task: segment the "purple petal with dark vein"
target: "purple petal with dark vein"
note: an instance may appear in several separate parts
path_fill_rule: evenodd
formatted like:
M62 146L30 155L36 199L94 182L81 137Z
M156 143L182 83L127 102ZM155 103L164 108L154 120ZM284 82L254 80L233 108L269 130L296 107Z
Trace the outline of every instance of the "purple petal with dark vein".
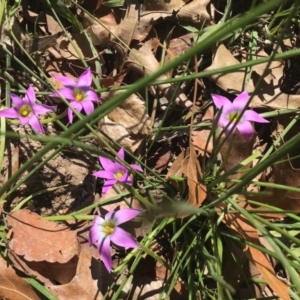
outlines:
M103 262L109 273L111 271L112 267L112 262L110 244L110 238L108 237L101 239L98 240L98 248L101 258L101 259Z
M111 235L110 238L113 243L119 246L127 248L137 248L139 247L137 243L130 234L121 228L120 227L116 227L114 231Z

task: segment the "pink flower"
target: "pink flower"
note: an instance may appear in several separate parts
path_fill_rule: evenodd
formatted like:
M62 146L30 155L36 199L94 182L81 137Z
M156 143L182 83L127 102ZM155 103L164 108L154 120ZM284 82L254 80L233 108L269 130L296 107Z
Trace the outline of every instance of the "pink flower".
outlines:
M229 133L234 126L232 134L233 134L236 128L237 128L244 139L251 139L254 133L253 127L250 121L261 123L269 123L269 121L261 117L259 114L252 110L245 110L241 116L241 113L245 108L249 99L249 95L248 92L244 91L235 98L233 102L230 102L227 98L220 95L213 94L212 97L214 103L218 109L222 108L221 115L217 124L222 127L227 127L226 133Z
M13 107L11 108L4 109L0 111L0 117L13 118L18 118L22 126L28 123L34 130L44 133L44 130L37 116L37 115L46 113L54 109L54 107L41 104L36 104L35 92L32 86L29 86L25 95L23 99L16 95L10 92L10 96L12 100Z
M127 209L122 209L116 212L109 212L106 214L104 219L99 216L95 216L89 234L89 244L90 248L94 243L97 243L97 247L100 254L103 262L108 271L110 272L112 268L112 262L110 246L111 242L119 246L127 248L138 248L138 245L131 235L118 226L134 218L143 211L129 208Z
M89 67L87 70L80 75L77 82L70 78L64 76L58 75L51 75L55 78L63 83L64 87L57 91L66 99L70 101L70 105L74 108L79 112L83 109L87 115L94 111L94 106L93 102L98 102L100 101L97 95L90 87L92 83L92 74ZM72 110L68 107L68 118L70 123L74 122L73 121L73 114ZM50 95L52 97L61 97L58 93L55 92Z
M115 183L120 182L130 185L132 184L131 180L129 176L129 171L125 166L121 164L118 160L124 160L124 150L122 147L119 151L115 162L111 161L111 160L101 156L99 156L99 160L104 170L96 171L98 172L93 173L93 176L100 178L106 179L102 191L103 194L107 193L112 187ZM138 171L143 172L142 168L139 166L135 164L131 164L130 166L134 169Z

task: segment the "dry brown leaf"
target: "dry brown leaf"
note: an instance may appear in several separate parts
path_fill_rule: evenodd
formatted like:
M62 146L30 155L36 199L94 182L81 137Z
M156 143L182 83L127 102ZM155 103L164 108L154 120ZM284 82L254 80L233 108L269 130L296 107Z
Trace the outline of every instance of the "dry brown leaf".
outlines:
M87 60L93 59L93 55L89 42L86 37L84 33L78 32L69 36L69 38L65 37L60 40L59 45L59 50L62 57L69 60L77 60L81 58L79 57L83 57ZM70 42L69 39L71 40L73 44L73 45ZM74 45L75 45L76 49L72 46ZM77 50L78 51L80 55L77 54Z
M21 256L28 261L47 261L52 263L56 262L61 263L68 263L73 257L78 255L78 245L75 233L68 228L62 225L56 223L41 219L38 214L33 213L26 209L23 209L12 213L8 216L7 220L13 231L13 236L9 243L9 247L16 255Z
M121 125L131 134L135 135L140 134L145 135L149 135L152 133L151 126L151 120L146 111L145 104L136 94L132 94L116 108L108 114L109 119ZM109 94L102 93L101 96L103 100L109 99L121 92L117 92L107 93Z
M98 126L102 132L109 136L111 140L118 142L121 146L133 151L137 144L142 141L143 137L152 133L151 124L150 118L146 112L145 104L137 95L133 94L112 111L109 114L99 121ZM111 92L104 92L100 95L103 102L108 101L115 95L121 92L117 91Z
M270 286L281 299L288 300L290 299L288 291L289 287L286 283L282 281L276 276L276 272L267 258L264 253L252 246L248 246L245 251L245 253L250 261L254 264L263 276ZM244 238L248 241L258 245L261 245L257 231L251 224L244 216L228 213L224 215L223 221L226 225ZM223 207L222 203L219 207Z
M288 108L292 109L296 109L300 107L300 95L289 95L280 91L280 81L283 75L283 69L284 65L282 61L273 61L268 68L269 72L264 78L264 80L260 88L254 96L249 106L254 108L259 107L269 107L275 109L284 109ZM225 91L232 93L239 93L243 91L243 87L246 71L244 68L236 71L228 73L212 75L210 78L220 87ZM228 66L237 65L240 63L222 43L215 51L212 65L205 70L213 70L222 68ZM253 66L251 79L245 89L249 93L253 92L258 80L262 75L268 63L266 63ZM257 58L269 56L264 51L260 50L257 54Z
M78 264L75 277L73 279L70 283L62 285L52 285L48 287L50 291L54 294L61 300L101 300L103 296L107 291L107 287L113 283L114 281L113 277L108 273L106 269L101 262L93 258L90 254L86 248L82 248L79 258Z
M142 45L140 44L133 48L129 55L126 65L131 69L141 74L150 75L156 71L160 68L160 64L156 59L152 51L151 46L151 39ZM192 107L193 103L188 99L181 89L174 85L168 83L164 84L158 85L158 89L161 91L168 100L174 99L174 102L178 105L188 108ZM162 80L167 79L167 75L162 75L157 78L157 80Z
M184 159L182 162L182 171L187 177L187 181L189 189L189 198L188 203L195 207L199 207L206 198L206 187L203 183L202 178L202 173L200 165L194 146L191 144L189 149L186 150L186 154Z
M7 261L0 256L0 295L1 299L14 300L38 300L42 298L37 294L29 283L23 278L18 274L16 272L10 265L8 265Z
M184 20L184 21L194 25L198 25L204 23L208 24L212 24L212 18L209 14L206 8L210 1L211 0L195 0L191 1L185 5L182 5L183 2L179 3L179 1L177 2L178 6L173 6L173 2L175 3L175 1L170 1L167 5L165 0L165 8L166 5L170 6L170 10L154 10L150 12L149 10L143 11L141 15L141 22L145 24L152 24L159 19L177 20L180 21Z
M130 150L133 144L133 140L130 139L130 135L127 131L123 126L112 121L107 117L109 116L105 116L104 118L99 121L98 126L101 131L110 138L108 140L106 137L100 133L98 133L101 137L113 146L116 145L110 141L114 141L118 143L123 147ZM98 140L99 143L101 143L101 140Z
M182 167L181 167L183 160L185 157L185 151L182 151L176 158L169 169L167 174L167 178L171 183L177 191L182 192L182 190L183 186L177 181L170 178L170 176L182 177Z
M201 128L199 129L194 129L191 134L192 142L196 150L199 151L200 155L207 155L213 151L213 138L210 134L212 129L208 128ZM204 117L203 115L202 121L208 121L213 122L214 112L213 106L210 106L206 111ZM204 151L206 145L207 143L206 152ZM210 135L210 139L208 142L208 139Z
M35 278L46 285L51 285L55 282L61 284L69 283L75 275L78 258L77 257L68 262L63 264L57 263L50 263L46 261L37 262L33 261L27 261L21 256L16 255L14 252L10 251L8 255L13 264L14 267L24 273L31 277Z
M143 10L150 11L160 10L171 11L176 10L185 4L186 3L182 0L165 1L163 0L145 0L143 4Z

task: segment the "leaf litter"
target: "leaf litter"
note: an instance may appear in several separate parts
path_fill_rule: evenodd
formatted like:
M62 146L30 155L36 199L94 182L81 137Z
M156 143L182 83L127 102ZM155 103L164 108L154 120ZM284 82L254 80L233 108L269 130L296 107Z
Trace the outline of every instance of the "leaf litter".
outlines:
M116 149L123 147L131 153L136 152L141 156L153 141L145 161L148 168L161 176L165 176L174 189L172 195L164 194L164 186L155 185L150 192L144 191L140 180L137 186L146 201L151 201L166 211L164 215L175 217L183 226L189 214L168 212L170 198L183 200L195 209L203 207L212 200L204 162L211 158L219 145L220 155L215 156L220 168L218 176L228 173L225 185L230 190L234 181L243 179L245 172L254 167L279 136L282 146L299 131L297 124L283 138L281 128L289 127L290 118L272 117L279 124L272 133L270 127L255 126L256 131L251 140L245 141L237 132L230 141L224 135L215 140L216 136L210 134L210 125L215 119L213 106L209 106L212 92L233 97L245 90L254 94L248 106L260 112L299 108L299 95L291 93L281 84L286 75L286 60L273 60L270 64L264 63L227 73L211 75L207 80L197 79L196 84L189 79L182 84L165 82L133 94L97 122L97 138L84 140L88 146L105 148L109 145ZM172 238L166 229L158 247L151 246L133 273L133 281L128 281L131 271L127 264L117 282L115 275L106 271L95 248L87 247L89 221L68 221L66 226L43 219L40 216L53 215L62 216L101 202L100 212L131 207L142 209L139 200L142 196L128 198L118 194L127 190L122 186L106 195L94 195L98 187L90 174L97 169L83 150L73 145L52 156L51 152L42 158L50 161L28 178L29 169L20 177L23 181L3 206L6 211L19 206L27 196L46 190L24 202L30 210L24 208L9 213L7 217L8 256L13 265L9 266L1 256L1 277L0 296L9 299L40 299L20 273L33 277L43 284L59 299L103 299L105 294L112 295L124 283L120 299L158 299L162 296L172 299L187 299L189 279L183 274L179 274L168 295L165 288L171 277L173 260L178 256L172 250L172 259L164 253ZM57 89L63 88L52 76L57 73L75 80L86 67L80 60L87 62L96 77L101 70L100 86L108 89L100 93L103 104L123 92L109 89L113 87L122 87L157 71L161 66L179 56L197 43L197 34L215 25L215 6L210 0L178 1L146 1L141 5L139 1L130 0L125 8L104 6L106 1L82 1L83 10L72 3L68 7L59 2L54 7L65 22L59 22L45 3L35 6L29 1L21 1L18 15L5 20L2 26L0 44L19 57L24 55L14 37L20 40L23 47L39 66L47 72L47 81ZM224 249L224 258L231 252L238 256L243 267L250 268L250 277L263 279L280 299L291 299L288 293L289 279L279 277L269 257L253 244L275 251L251 222L241 214L236 214L222 202L214 206L227 229L252 244L241 247L228 242ZM237 206L248 211L257 210L257 215L273 222L285 220L286 213L263 213L266 204L290 211L299 211L299 193L269 186L264 189L252 182L248 182L238 197ZM241 39L231 47L224 42L204 54L212 59L210 65L206 62L200 68L205 71L216 70L243 62L269 56L270 48L256 41L255 51L249 54ZM9 140L4 158L1 179L2 185L34 154L44 146L41 142L22 138L17 141ZM290 153L281 158L283 162L271 166L255 179L261 183L276 184L299 188L299 175L297 153ZM160 125L153 130L153 124L157 123L172 130L173 125L191 126L203 122L203 127L190 129L191 139L175 130L171 136L161 132L162 140L157 140L156 131L160 131ZM193 62L159 76L157 81L192 74L199 69ZM153 220L129 224L128 231L140 241L146 236ZM236 281L224 270L224 277L235 289L235 294L242 298L244 281L240 272L235 271ZM115 247L113 251L113 262L115 269L126 260L128 253ZM63 113L65 104L59 99L43 97L47 104L57 106L55 113ZM45 131L53 137L59 136L62 128L49 122ZM37 91L45 88L33 78L22 78L24 86L34 82ZM261 284L254 292L255 297L264 297L267 285ZM27 30L34 26L38 33L28 39ZM14 124L9 127L19 133L28 132ZM261 150L260 155L244 164L244 160ZM197 115L191 125L189 114ZM166 32L161 28L165 25L173 29ZM258 80L263 76L260 88L256 89ZM285 52L287 41L278 51ZM201 101L195 101L194 90ZM231 270L235 261L229 258ZM67 117L61 121L67 125ZM181 239L177 247L185 243ZM5 58L1 50L0 59ZM117 287L110 288L115 281ZM152 196L159 193L159 199ZM98 83L92 87L100 88ZM248 200L257 202L252 205ZM167 101L163 107L163 98ZM87 210L87 215L94 207Z

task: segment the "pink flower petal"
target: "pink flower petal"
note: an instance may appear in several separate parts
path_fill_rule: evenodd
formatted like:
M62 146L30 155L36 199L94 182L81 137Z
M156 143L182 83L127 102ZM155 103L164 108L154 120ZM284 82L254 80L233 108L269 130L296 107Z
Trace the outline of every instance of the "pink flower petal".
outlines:
M245 120L252 121L260 123L268 123L270 122L259 115L259 114L252 110L247 110L244 112L244 116Z
M134 218L139 215L139 214L143 212L140 210L129 208L124 208L126 209L121 209L114 213L114 217L116 220L117 225L119 225L128 221Z
M21 107L24 103L22 99L18 96L12 93L9 93L13 103L13 107L14 106L17 108Z
M61 75L56 74L51 76L55 77L54 78L62 82L65 87L75 87L77 83L72 79Z
M26 125L29 121L29 118L27 117L25 118L20 115L18 116L21 126L25 126L25 123Z
M110 159L100 156L99 155L99 160L104 170L110 171L114 172L115 170L115 163L110 160Z
M244 110L248 103L249 97L249 95L247 91L244 91L235 98L232 104L232 107L237 110L240 111Z
M53 96L53 94L59 95L58 96L59 97L61 96L58 94L61 94L62 97L66 99L71 101L75 101L74 94L73 95L73 90L71 88L67 87L65 88L59 89L58 92L60 93L55 93L54 93L49 96L53 97L57 97L57 96Z
M141 168L142 167L136 164L131 164L130 166L134 169L138 171L143 172L143 169Z
M35 104L36 99L35 92L32 86L29 86L26 93L24 97L24 102L29 103L32 105Z
M117 154L116 158L120 158L118 159L124 160L125 155L123 147L122 149L121 147Z
M249 140L253 136L254 132L254 130L252 125L249 121L245 121L240 123L237 125L237 128L244 139Z
M86 98L91 101L96 102L100 102L98 95L92 90L88 90L86 93Z
M33 104L32 107L33 112L38 115L39 114L43 114L49 112L49 111L53 111L54 107L55 106L51 106L40 104Z
M70 104L74 109L80 113L82 109L82 104L79 102L74 101L70 102Z
M28 123L30 124L32 128L39 132L40 132L44 133L44 130L40 122L37 117L33 114L31 114L31 115L28 119Z
M89 245L90 247L95 243L98 241L99 237L99 229L96 227L92 226L90 229L89 234Z
M68 117L69 123L72 123L73 121L73 112L69 107L68 110Z
M137 248L139 247L137 243L130 234L126 232L126 231L119 227L116 227L114 231L111 235L110 237L112 242L117 245L122 247L129 248Z
M85 71L79 76L77 85L79 88L83 88L90 87L92 83L92 77L93 79L92 73L89 67L86 71Z
M114 177L115 173L113 171L107 170L108 171L104 170L99 170L101 171L97 171L93 173L93 176L100 178L107 179L114 179Z
M220 95L214 94L212 94L212 98L214 103L216 107L220 109L223 105L225 107L227 106L229 107L233 104L225 97Z
M117 181L118 180L106 180L103 186L102 190L102 194L104 194L108 192L113 186Z
M94 107L93 103L89 100L85 100L87 101L82 101L81 103L84 110L87 115L88 115L94 111Z
M126 184L131 185L132 185L132 183L131 179L129 175L129 173L127 169L125 169L123 176L116 181L121 182Z
M0 117L13 118L19 118L19 114L17 110L14 108L9 108L1 110L0 111Z
M108 237L101 239L98 240L98 249L101 256L101 260L102 260L107 270L110 272L112 268L112 262L110 244L110 238Z

